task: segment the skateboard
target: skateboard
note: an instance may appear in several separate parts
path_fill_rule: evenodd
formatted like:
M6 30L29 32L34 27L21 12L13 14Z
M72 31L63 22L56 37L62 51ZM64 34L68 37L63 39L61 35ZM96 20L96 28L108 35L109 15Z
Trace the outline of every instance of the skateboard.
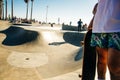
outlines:
M96 68L96 52L95 47L91 47L90 44L92 32L92 30L90 30L86 33L84 41L84 46L83 59L82 73L82 79L80 80L94 80L95 76Z

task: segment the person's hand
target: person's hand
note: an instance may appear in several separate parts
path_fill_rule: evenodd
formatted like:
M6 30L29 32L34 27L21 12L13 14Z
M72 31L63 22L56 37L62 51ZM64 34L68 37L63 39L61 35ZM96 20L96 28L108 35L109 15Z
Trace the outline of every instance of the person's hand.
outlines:
M87 31L88 29L88 31L93 29L91 28L93 27L88 27Z

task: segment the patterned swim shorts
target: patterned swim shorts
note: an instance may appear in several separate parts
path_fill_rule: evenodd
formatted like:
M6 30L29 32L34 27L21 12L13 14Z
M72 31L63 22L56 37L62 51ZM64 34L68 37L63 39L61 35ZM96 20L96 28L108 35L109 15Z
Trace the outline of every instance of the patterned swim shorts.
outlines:
M120 32L117 32L113 33L92 33L91 42L91 46L97 46L101 48L113 48L119 50L120 50Z

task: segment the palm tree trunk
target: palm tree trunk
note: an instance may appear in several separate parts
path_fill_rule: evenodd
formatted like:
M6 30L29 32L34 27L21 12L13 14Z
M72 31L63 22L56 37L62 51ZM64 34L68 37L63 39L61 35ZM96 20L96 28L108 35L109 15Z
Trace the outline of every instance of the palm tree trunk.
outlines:
M2 18L4 21L4 2L2 0Z
M6 8L5 20L7 20L7 0L5 2L6 7L5 10Z
M29 4L27 2L27 6L26 15L26 21L28 18L28 6Z
M33 1L31 1L31 15L30 19L32 22L32 18L33 8Z
M0 19L2 19L2 0L0 0Z
M11 19L13 19L13 0L11 0Z
M2 18L4 21L4 1L2 4Z
M28 18L28 10L29 0L25 0L23 1L27 4L26 7L26 21Z

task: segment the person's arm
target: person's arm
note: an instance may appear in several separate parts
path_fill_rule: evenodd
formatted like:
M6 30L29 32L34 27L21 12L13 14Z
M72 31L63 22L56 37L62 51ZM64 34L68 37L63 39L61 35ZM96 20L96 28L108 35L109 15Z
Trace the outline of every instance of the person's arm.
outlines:
M93 17L90 22L88 26L88 31L92 29L93 25L93 23L94 17Z
M88 31L92 29L93 25L93 22L95 14L96 14L98 3L96 3L96 5L94 7L92 12L93 14L94 15L90 22L88 27Z
M94 7L92 12L94 16L96 14L98 3L96 3L96 5Z

